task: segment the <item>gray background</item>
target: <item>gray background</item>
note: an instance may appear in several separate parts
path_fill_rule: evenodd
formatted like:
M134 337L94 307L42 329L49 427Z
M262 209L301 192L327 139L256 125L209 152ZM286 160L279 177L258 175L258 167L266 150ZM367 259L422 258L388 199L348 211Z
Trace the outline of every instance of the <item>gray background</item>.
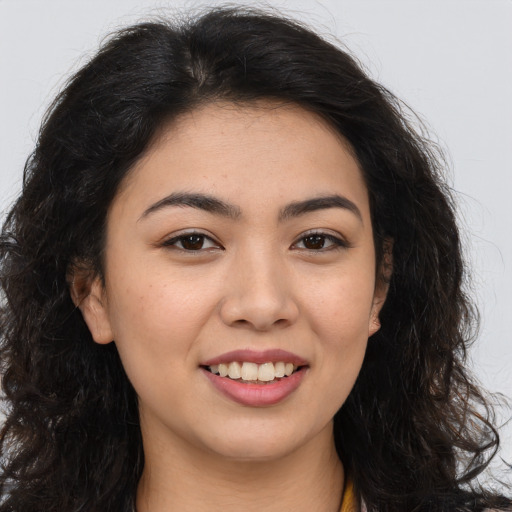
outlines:
M512 2L508 0L277 0L266 3L305 20L324 34L333 34L355 53L371 75L394 92L426 120L441 146L447 150L451 167L448 179L457 192L460 219L464 228L468 260L472 263L474 294L483 316L480 337L470 353L478 379L491 391L512 396L512 336L508 323L512 318L512 202L510 198L512 187ZM103 36L118 27L152 14L165 14L183 6L194 9L202 2L134 0L0 0L0 211L5 212L20 189L23 163L33 146L42 114L68 75L93 54ZM502 457L512 463L512 427L511 423L503 429ZM500 409L501 422L512 415L510 410ZM233 2L251 5L255 2Z

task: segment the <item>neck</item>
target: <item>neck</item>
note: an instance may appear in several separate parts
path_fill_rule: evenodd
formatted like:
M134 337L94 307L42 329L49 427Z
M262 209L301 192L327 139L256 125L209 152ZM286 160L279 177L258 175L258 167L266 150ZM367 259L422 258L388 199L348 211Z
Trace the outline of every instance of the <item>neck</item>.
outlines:
M335 450L331 427L295 451L276 460L254 461L226 459L214 453L205 453L177 443L164 448L160 442L158 447L145 443L145 466L137 493L137 512L164 512L210 510L257 512L281 512L285 510L331 512L339 512L344 479L343 468Z

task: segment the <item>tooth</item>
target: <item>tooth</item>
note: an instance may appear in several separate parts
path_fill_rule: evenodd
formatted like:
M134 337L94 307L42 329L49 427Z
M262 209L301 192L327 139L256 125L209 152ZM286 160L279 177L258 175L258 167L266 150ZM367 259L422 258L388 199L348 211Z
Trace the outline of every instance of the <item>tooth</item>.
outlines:
M212 365L209 367L211 372L215 374L218 374L219 372L218 367L219 369L219 365Z
M229 364L228 373L229 378L233 379L237 379L241 378L241 365L237 362L233 362Z
M254 381L258 379L258 365L254 363L245 362L242 364L241 373L241 377L243 380L250 381Z
M294 367L293 363L286 363L285 366L285 374L286 376L290 376L293 373Z
M270 363L266 363L259 365L258 370L258 380L266 382L274 380L275 374L274 367L273 363L269 362Z
M281 378L285 376L285 366L284 362L276 362L275 364L274 362L275 377L277 378Z
M218 366L219 375L222 377L226 377L228 374L228 365L220 363Z

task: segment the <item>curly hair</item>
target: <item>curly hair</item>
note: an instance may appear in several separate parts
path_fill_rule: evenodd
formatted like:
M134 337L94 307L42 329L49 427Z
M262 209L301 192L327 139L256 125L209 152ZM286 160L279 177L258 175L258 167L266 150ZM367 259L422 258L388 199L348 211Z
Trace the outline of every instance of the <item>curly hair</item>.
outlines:
M95 344L79 311L71 300L67 276L76 264L102 276L106 213L121 183L167 121L217 98L241 104L265 98L295 104L321 116L349 142L361 167L369 192L377 260L385 261L386 241L393 239L393 269L387 301L381 313L382 329L370 339L363 366L351 394L333 419L337 451L368 511L459 511L509 507L512 501L479 488L474 482L498 449L499 436L492 424L492 409L465 369L465 350L474 333L475 313L464 291L465 269L451 194L442 177L443 162L434 146L412 128L401 103L387 90L370 79L351 56L297 22L274 14L243 8L216 8L178 25L166 20L139 24L119 31L104 44L95 57L72 77L46 113L36 147L25 167L23 191L6 219L0 241L2 301L0 317L2 386L8 413L1 433L0 512L130 511L144 463L136 394L124 371L114 344Z

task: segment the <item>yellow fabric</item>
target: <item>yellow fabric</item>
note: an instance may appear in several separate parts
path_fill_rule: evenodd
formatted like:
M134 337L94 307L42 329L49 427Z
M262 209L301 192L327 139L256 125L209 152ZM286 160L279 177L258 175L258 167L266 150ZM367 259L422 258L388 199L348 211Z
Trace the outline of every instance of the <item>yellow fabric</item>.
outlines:
M356 512L359 510L354 493L352 481L348 478L345 483L345 486L343 494L341 507L340 512Z

